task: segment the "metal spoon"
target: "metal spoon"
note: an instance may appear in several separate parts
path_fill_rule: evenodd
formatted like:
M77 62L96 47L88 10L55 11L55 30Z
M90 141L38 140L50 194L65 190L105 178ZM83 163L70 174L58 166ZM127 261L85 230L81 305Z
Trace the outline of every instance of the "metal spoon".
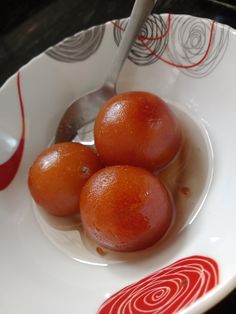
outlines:
M60 121L55 138L55 142L75 141L83 144L92 146L94 143L93 133L94 121L100 109L104 102L115 95L116 95L116 83L122 67L127 57L133 43L137 37L140 30L151 11L155 3L155 0L136 0L132 10L130 18L124 34L121 41L117 52L108 75L102 87L87 94L74 101L68 108Z

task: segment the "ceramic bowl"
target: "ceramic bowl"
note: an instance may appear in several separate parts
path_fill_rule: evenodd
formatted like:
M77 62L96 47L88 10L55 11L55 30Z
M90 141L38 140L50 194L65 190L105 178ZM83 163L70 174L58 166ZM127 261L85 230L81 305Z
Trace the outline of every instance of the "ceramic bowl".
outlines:
M149 91L162 97L176 114L183 128L187 145L188 159L182 180L177 192L177 217L172 229L163 240L142 252L99 255L93 244L83 237L78 225L70 220L52 218L34 204L27 187L27 177L29 168L38 154L53 142L58 123L66 108L74 99L100 86L106 76L127 23L127 19L108 22L79 33L50 48L22 68L5 83L0 92L0 230L1 266L0 309L1 313L47 314L58 313L76 314L111 313L202 313L218 302L236 287L236 252L235 248L236 227L235 199L236 150L234 142L236 109L235 79L236 75L236 32L231 28L206 19L174 15L151 15L145 24L121 72L117 86L118 92L133 90Z

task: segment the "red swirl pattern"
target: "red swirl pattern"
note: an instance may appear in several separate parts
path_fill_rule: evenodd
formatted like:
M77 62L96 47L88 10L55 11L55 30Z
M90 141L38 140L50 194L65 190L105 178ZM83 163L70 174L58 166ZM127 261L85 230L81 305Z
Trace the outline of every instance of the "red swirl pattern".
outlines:
M140 33L129 55L129 59L134 63L138 65L149 65L161 61L169 65L177 68L187 75L198 78L207 76L215 69L223 57L227 48L229 40L229 28L226 26L222 27L218 27L215 21L189 16L173 15L169 14L167 20L164 16L155 14L149 16ZM128 20L113 21L114 28L113 32L116 43L118 46Z
M177 312L181 309L190 305L218 284L219 278L219 273L217 263L211 258L203 256L191 256L180 260L144 278L139 281L124 288L105 301L98 311L99 314L131 314L129 313L138 314L144 313L147 314L172 314Z

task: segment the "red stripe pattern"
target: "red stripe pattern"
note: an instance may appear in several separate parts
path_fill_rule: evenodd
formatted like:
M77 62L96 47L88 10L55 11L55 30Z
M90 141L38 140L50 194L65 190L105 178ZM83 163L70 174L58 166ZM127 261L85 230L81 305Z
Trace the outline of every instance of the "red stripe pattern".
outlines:
M181 309L190 305L217 285L219 280L219 273L217 263L211 258L203 256L191 256L180 260L144 278L139 281L124 288L111 297L102 305L98 311L99 314L144 314L172 314L176 313Z
M17 76L17 86L19 101L20 108L21 112L22 128L20 138L20 140L17 148L13 155L4 163L0 165L0 191L6 189L11 182L14 178L16 174L20 164L23 154L24 147L25 141L25 124L24 109L22 97L21 93L20 78L20 74L18 71Z

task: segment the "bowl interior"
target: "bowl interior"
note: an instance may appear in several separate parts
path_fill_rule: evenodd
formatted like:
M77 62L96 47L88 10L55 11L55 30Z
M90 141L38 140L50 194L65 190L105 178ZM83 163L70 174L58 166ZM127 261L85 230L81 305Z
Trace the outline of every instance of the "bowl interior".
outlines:
M124 256L111 255L99 256L91 243L82 237L78 230L78 222L52 220L33 204L27 188L27 176L29 167L37 155L53 141L58 123L66 108L73 100L92 89L98 88L106 76L127 20L111 22L91 30L91 53L82 59L81 54L72 62L61 53L65 46L59 46L36 58L5 83L0 92L0 169L2 176L11 173L13 181L7 186L2 185L0 196L0 219L4 236L8 239L12 254L10 284L18 275L16 261L20 257L22 269L29 281L27 288L32 288L31 280L27 273L28 268L34 274L39 269L35 277L44 279L49 266L59 288L58 297L65 295L68 304L75 304L76 295L66 290L72 281L84 299L81 305L82 310L95 312L106 293L110 293L182 257L198 254L210 256L218 262L220 270L221 293L217 295L217 299L212 296L212 304L235 286L235 267L236 253L233 249L235 233L234 179L236 151L232 141L232 135L235 131L235 91L234 77L236 77L235 56L236 44L235 31L211 21L187 16L153 15L143 30L146 40L139 38L122 70L117 86L118 92L133 90L142 90L154 93L165 99L180 120L185 134L187 159L183 173L181 187L192 191L188 195L178 194L178 206L177 218L171 232L159 243L139 254L135 253ZM99 281L99 296L94 296L95 304L88 305L91 288L79 285L80 281L91 283L94 278ZM47 314L49 301L47 295L51 295L51 286L45 290L45 300L39 308ZM22 299L15 303L22 308L26 305L21 292ZM3 256L9 256L9 249L3 244ZM4 257L3 262L4 268L9 269L8 260ZM76 37L89 41L84 32ZM62 267L69 269L68 273L61 271ZM74 259L83 263L77 263L73 264ZM60 255L61 250L68 256ZM52 269L52 263L58 266ZM153 45L148 45L149 39ZM44 231L44 236L38 226ZM50 245L48 239L55 245ZM96 48L92 45L96 41ZM60 303L61 308L66 308Z

